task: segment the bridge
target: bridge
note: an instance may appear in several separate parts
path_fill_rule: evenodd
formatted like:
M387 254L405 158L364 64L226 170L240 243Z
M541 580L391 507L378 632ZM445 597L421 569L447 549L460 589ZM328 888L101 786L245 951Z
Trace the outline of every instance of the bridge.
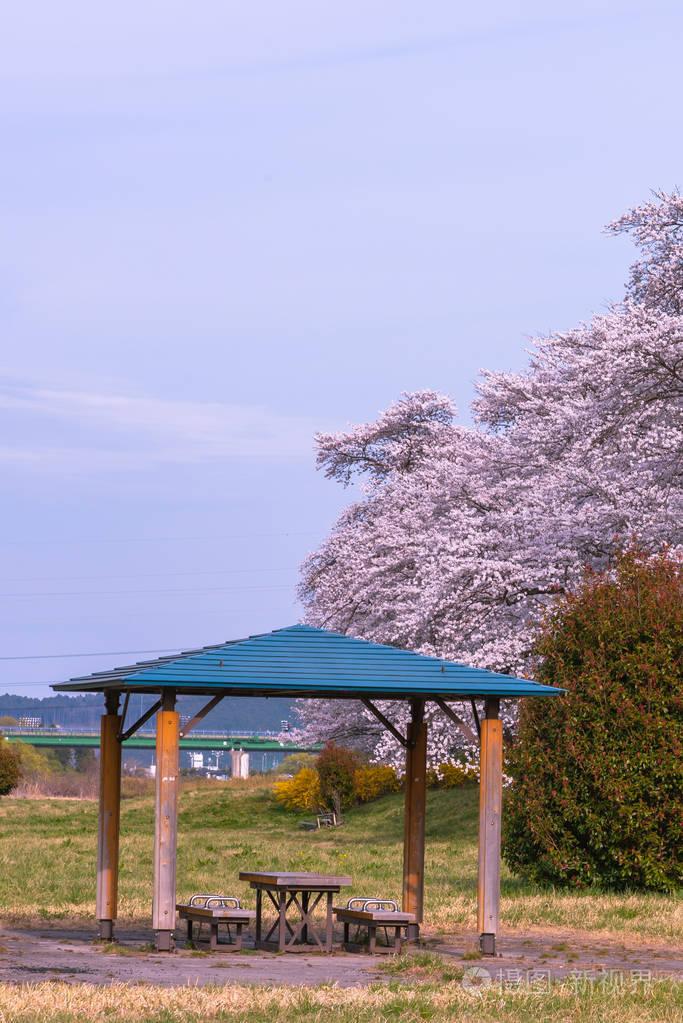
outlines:
M281 753L285 755L296 753L318 753L321 748L320 744L304 744L278 741L274 736L267 737L251 734L193 732L180 739L180 750L213 752L239 750L252 753ZM40 748L100 748L100 732L56 729L39 729L4 727L0 731L10 742L24 742ZM138 731L122 743L124 748L154 750L156 746L155 732Z

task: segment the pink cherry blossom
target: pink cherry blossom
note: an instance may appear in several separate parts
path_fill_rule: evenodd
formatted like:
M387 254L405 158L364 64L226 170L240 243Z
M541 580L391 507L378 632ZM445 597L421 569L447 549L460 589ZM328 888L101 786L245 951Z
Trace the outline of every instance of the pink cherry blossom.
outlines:
M630 230L645 255L633 268L626 301L573 330L535 339L528 348L528 367L521 372L484 371L475 391L473 429L459 425L451 398L432 391L405 394L370 423L317 438L319 468L343 485L360 477L363 496L348 506L326 540L303 564L301 590L308 623L360 637L495 670L533 676L532 646L535 626L552 598L574 584L584 566L605 567L617 549L635 537L647 550L683 544L683 316L679 315L683 293L683 198L659 193L657 200L631 211L608 228L613 232ZM300 703L301 731L308 738L330 738L365 748L375 758L402 764L403 751L360 705L333 702ZM429 762L437 765L462 748L474 765L477 755L436 707L430 709ZM387 704L383 711L402 723L405 707ZM514 729L514 707L503 711L505 728Z

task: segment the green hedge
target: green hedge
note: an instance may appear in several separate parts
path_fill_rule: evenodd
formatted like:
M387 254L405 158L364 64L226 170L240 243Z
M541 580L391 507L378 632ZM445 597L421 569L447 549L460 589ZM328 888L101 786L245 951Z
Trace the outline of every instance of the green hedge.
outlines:
M617 888L672 889L681 879L681 737L683 614L681 563L664 553L653 558L633 549L619 556L614 570L602 575L587 574L579 591L561 600L546 621L536 648L542 662L537 680L570 690L565 697L523 701L518 740L510 755L509 770L514 780L504 807L503 854L511 868L534 881L577 886L596 884Z

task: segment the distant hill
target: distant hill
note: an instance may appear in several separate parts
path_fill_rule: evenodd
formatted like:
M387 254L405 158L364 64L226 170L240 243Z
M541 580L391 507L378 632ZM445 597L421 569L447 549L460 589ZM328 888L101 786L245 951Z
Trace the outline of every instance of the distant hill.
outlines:
M101 715L105 709L102 694L87 694L71 696L63 694L42 698L5 694L0 696L0 716L11 716L15 718L26 716L41 718L45 728L54 725L63 728L98 728ZM292 701L280 698L244 698L226 697L197 727L202 730L259 732L264 731L280 731L284 719L293 724L295 717ZM147 695L133 695L130 700L128 718L131 722L156 701L155 697ZM208 697L178 697L178 709L183 717L192 715L208 701Z

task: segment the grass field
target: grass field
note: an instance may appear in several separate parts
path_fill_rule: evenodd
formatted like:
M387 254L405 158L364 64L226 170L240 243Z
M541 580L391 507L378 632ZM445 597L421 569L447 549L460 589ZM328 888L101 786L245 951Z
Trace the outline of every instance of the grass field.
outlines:
M137 1023L289 1023L294 1020L309 1023L417 1023L421 1021L471 1023L660 1023L679 1023L683 1009L679 987L673 981L659 981L632 992L576 992L571 985L556 985L551 991L507 990L492 987L472 995L457 982L424 982L407 985L399 983L363 988L279 988L232 986L213 988L168 988L113 985L106 987L46 983L22 987L0 986L0 1020L8 1023L90 1023L104 1019L113 1023L133 1020Z
M351 874L355 884L350 894L375 893L400 898L403 830L403 803L401 793L355 809L342 829L309 833L299 830L294 816L280 807L271 796L272 781L256 777L246 782L217 782L185 788L179 801L178 895L183 898L197 891L221 889L244 896L250 906L254 895L236 879L240 869L298 869ZM0 916L13 923L53 919L92 920L94 910L97 803L88 800L3 798L0 802ZM680 902L665 895L592 892L571 893L532 887L503 869L501 910L504 929L564 928L635 941L670 941L681 935ZM428 798L425 873L425 930L434 934L476 927L477 789L473 788L429 791ZM147 796L122 801L119 919L147 924L151 920L153 797Z
M389 983L349 989L331 987L299 988L229 985L217 988L169 988L112 984L105 988L56 982L17 986L0 984L0 1023L88 1023L101 1019L153 1023L228 1020L233 1023L295 1020L349 1023L356 1021L454 1020L470 1023L545 1021L552 1023L672 1023L683 1015L680 984L666 980L614 990L595 987L583 992L565 982L544 990L491 987L473 992L462 988L462 965L438 957L420 954L383 965ZM353 811L342 829L309 833L298 830L297 818L274 803L271 780L254 778L249 781L190 785L180 794L178 892L180 899L202 890L224 890L244 896L247 905L253 905L253 894L236 879L240 868L320 870L352 875L356 892L400 897L403 826L402 795L391 796ZM6 798L0 801L0 917L8 925L55 921L93 924L97 806L89 800ZM505 931L540 929L608 941L654 947L680 938L680 903L670 897L641 894L540 890L502 871L502 918ZM433 938L476 927L477 789L430 791L428 799L424 933ZM148 795L123 800L119 922L150 926L152 875L153 798Z

